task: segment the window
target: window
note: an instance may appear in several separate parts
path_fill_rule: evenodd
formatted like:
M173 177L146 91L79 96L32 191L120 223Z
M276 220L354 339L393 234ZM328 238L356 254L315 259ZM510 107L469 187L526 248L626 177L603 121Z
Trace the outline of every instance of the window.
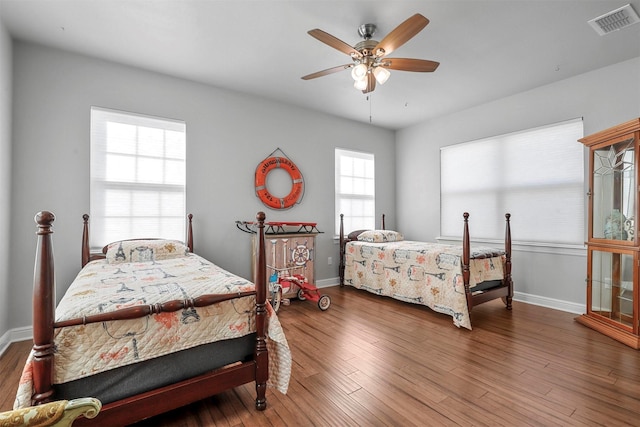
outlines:
M583 126L581 118L561 123L442 148L441 153L441 235L446 236L460 236L462 232L461 222L463 212L469 212L473 238L502 239L504 232L504 213L509 212L517 226L513 227L515 241L582 245L584 241L584 159L583 146L577 140L583 137Z
M375 185L374 154L335 149L335 181L336 235L339 234L340 219L339 215L343 213L345 231L347 232L359 229L375 229Z
M91 248L99 248L110 242L135 237L161 237L184 241L186 225L185 213L186 139L186 127L184 122L100 108L91 107L91 155L90 182Z

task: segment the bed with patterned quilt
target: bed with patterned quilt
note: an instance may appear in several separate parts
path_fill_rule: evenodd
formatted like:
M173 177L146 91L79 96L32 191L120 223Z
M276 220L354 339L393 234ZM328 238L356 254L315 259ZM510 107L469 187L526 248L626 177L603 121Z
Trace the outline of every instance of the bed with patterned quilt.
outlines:
M404 236L398 232L384 229L384 216L382 230L356 230L345 236L342 215L340 226L340 286L349 285L379 295L391 297L403 301L427 306L436 312L450 315L455 326L471 329L470 313L473 306L497 298L502 298L507 308L511 310L513 291L511 272L511 250L510 215L506 213L505 246L504 250L481 246L471 247L469 241L468 223L469 213L464 213L463 246L403 240Z
M268 385L286 394L291 370L291 356L285 336L276 314L266 301L266 284L259 273L255 283L235 275L194 253L190 215L188 244L172 240L146 239L119 241L106 246L102 255L92 255L83 247L83 267L53 311L51 298L43 298L53 284L53 263L50 238L53 214L41 211L36 217L39 238L34 279L34 346L25 366L16 397L14 409L54 400L91 396L100 399L104 407L94 422L100 425L125 425L166 411L251 381L256 381L256 406L260 411L266 407L265 391ZM257 270L264 269L264 234L258 245ZM258 213L259 231L263 230L264 214ZM84 244L89 240L86 214Z

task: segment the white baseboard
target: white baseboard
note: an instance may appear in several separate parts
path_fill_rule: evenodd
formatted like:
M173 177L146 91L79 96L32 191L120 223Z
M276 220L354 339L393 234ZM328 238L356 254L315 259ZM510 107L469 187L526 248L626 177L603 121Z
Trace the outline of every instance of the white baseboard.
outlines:
M29 327L25 327L13 329L8 331L0 337L0 355L1 357L8 348L11 343L16 342L27 340L31 340L33 337L32 332L32 328L30 325Z
M583 314L586 308L585 304L580 304L572 302L535 295L515 291L513 300L535 305L541 306L558 310L578 314Z
M8 331L0 337L0 357L2 356L10 344L11 342L9 338L9 335L11 331Z
M316 281L315 284L318 288L322 288L339 285L339 280L338 276L333 278L325 279Z

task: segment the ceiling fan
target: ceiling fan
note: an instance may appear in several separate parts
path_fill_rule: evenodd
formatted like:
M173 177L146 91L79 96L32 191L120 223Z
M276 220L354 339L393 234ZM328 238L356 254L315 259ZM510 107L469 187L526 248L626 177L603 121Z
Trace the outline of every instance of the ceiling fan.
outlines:
M363 24L358 28L358 32L364 39L353 47L333 36L319 29L309 30L308 34L322 42L350 56L353 63L341 65L307 75L302 77L303 80L309 80L351 68L351 75L355 81L354 87L366 94L375 90L376 83L383 84L390 76L389 69L396 70L418 72L433 72L439 67L439 62L427 60L404 58L390 58L386 56L401 46L417 34L428 24L429 20L420 14L415 14L399 25L379 42L372 39L376 29L376 24Z

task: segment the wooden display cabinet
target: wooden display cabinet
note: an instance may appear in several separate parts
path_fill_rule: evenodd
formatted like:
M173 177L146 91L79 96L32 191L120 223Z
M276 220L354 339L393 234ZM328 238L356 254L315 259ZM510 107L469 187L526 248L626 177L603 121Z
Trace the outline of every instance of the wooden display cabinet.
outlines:
M635 119L579 140L589 149L589 173L588 212L587 301L586 313L575 319L579 322L636 349L640 349L639 292L640 241L637 236L636 219L638 215L639 174L638 154L640 135L640 119Z

